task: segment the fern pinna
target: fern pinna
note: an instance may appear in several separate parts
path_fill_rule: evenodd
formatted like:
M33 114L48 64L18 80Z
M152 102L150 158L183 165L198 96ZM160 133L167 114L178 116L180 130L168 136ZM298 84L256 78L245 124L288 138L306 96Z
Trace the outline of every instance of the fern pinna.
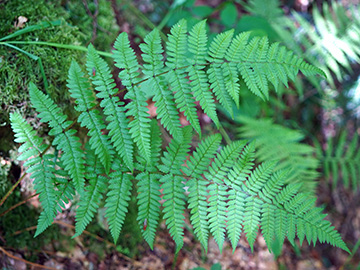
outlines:
M100 205L105 204L107 221L114 241L118 240L127 212L132 189L137 188L138 222L144 237L152 249L161 213L178 252L183 245L183 237L186 205L189 209L190 219L195 234L206 250L209 236L213 235L221 250L227 234L234 249L244 231L252 249L260 226L270 250L274 239L283 242L286 236L293 244L296 234L302 243L305 237L310 242L327 242L348 251L338 232L325 219L321 208L315 207L312 195L299 192L300 184L285 184L289 174L289 170L276 170L276 161L266 161L255 167L255 144L244 141L236 141L222 147L220 134L214 134L200 141L194 151L190 151L194 130L201 136L201 130L195 104L196 100L218 128L220 124L216 111L216 99L231 114L232 103L239 107L240 80L243 80L251 92L266 100L269 96L269 80L276 90L279 83L287 85L289 79L294 79L300 69L304 75L321 74L321 70L307 64L278 44L269 45L267 38L250 38L250 33L242 33L233 38L233 30L219 34L208 44L205 21L197 23L188 34L186 21L182 20L172 28L164 50L158 30L151 32L140 46L143 63L139 63L125 32L120 34L114 45L114 64L121 69L119 76L124 87L126 104L117 97L118 92L108 66L91 45L88 49L86 68L87 77L75 60L71 65L68 78L68 87L79 114L78 121L81 127L88 129L86 147L82 146L73 125L48 96L44 94L34 85L29 86L31 101L42 122L49 124L53 147L60 153L60 158L50 152L54 149L42 143L30 126L16 113L12 114L11 119L17 142L24 143L20 148L22 160L29 159L25 164L31 173L44 210L39 219L37 235L50 225L61 205L77 191L81 198L76 215L75 236L80 235L89 223ZM162 142L159 124L169 133L171 140L165 151L161 150ZM152 97L155 102L157 117L152 120L147 112L147 99ZM182 127L180 122L179 111L183 113L190 125ZM161 195L164 203L160 203Z

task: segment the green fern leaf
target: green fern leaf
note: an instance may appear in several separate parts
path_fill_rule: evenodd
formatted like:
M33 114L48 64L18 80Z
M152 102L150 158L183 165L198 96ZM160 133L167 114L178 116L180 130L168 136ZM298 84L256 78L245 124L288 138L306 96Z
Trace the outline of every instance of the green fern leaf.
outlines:
M150 163L150 138L149 131L150 127L149 125L150 119L148 118L146 98L144 94L137 85L139 81L138 75L138 70L140 67L136 59L135 52L131 49L128 38L126 33L123 33L118 36L114 45L114 54L115 64L118 68L123 69L118 76L122 79L122 84L127 87L128 91L124 98L133 100L126 105L127 111L125 115L135 117L129 124L131 136L134 141L137 145L141 155Z
M29 92L31 101L36 110L40 113L37 117L40 117L42 122L48 122L51 129L48 135L56 135L53 144L57 146L59 150L64 151L61 157L65 170L68 171L76 189L80 193L83 191L84 181L84 163L82 150L80 148L81 145L78 138L73 135L77 132L75 130L69 129L71 122L66 120L66 116L60 112L60 110L49 97L44 94L32 83L30 83Z
M235 30L230 30L226 32L218 34L211 43L209 49L209 56L207 60L210 62L210 67L207 71L210 85L216 97L223 106L229 112L233 115L232 106L232 101L227 89L227 78L226 73L224 74L222 69L223 61L226 51L230 44L234 31ZM236 105L239 106L239 100L237 95Z
M183 128L183 139L180 141L173 139L168 147L161 160L164 164L159 166L159 169L166 173L160 178L161 186L163 189L164 209L163 209L165 221L170 233L176 244L176 253L180 250L183 245L183 235L184 217L183 215L185 207L185 200L183 178L177 175L181 175L181 167L184 162L187 153L189 149L192 135L190 126Z
M107 64L98 54L92 45L90 44L88 48L87 60L86 64L88 73L97 91L96 97L102 100L100 104L103 109L104 114L107 116L106 119L109 123L106 128L109 130L109 136L117 152L131 171L133 170L133 145L128 128L129 122L125 114L124 102L120 101L118 97L114 96L117 92L116 85L112 77L109 66ZM95 76L93 75L95 70Z
M24 143L19 149L19 152L23 152L18 158L18 160L25 160L30 159L24 163L24 167L28 167L26 171L31 174L31 177L34 178L34 184L36 192L39 193L39 199L43 208L43 212L38 221L38 227L35 236L36 236L46 229L53 221L56 215L55 209L57 192L55 188L55 177L53 173L55 172L53 158L54 160L54 155L44 155L43 151L47 150L47 146L40 137L36 136L36 133L26 121L17 113L11 113L10 118L12 128L15 134L15 142Z
M210 194L208 212L209 226L210 230L219 246L221 251L225 237L226 205L227 197L226 186L222 185L223 181L222 180L228 173L231 168L235 163L239 155L245 144L244 140L239 142L235 142L225 147L218 155L214 161L209 169L209 171L204 173L205 177L210 181L215 183L209 185L209 196Z
M255 197L251 197L246 199L244 215L244 232L246 233L246 237L248 241L252 251L253 251L253 245L255 241L257 234L258 230L258 226L260 223L260 216L262 205L262 201Z
M164 51L161 45L161 41L159 32L156 28L144 38L145 43L140 45L140 47L143 52L142 56L145 62L143 72L147 77L150 86L154 89L155 93L154 98L157 109L158 117L161 123L175 139L181 139L182 134L178 114L173 97L172 91L169 90L166 84L165 80L161 74L165 72L162 54Z
M131 194L132 184L131 179L133 178L128 174L121 171L121 163L119 160L115 160L112 168L114 171L108 176L110 177L109 184L109 192L107 193L107 197L105 207L107 207L105 217L107 218L111 234L114 240L114 243L116 243L120 234L125 218L127 211Z
M86 177L91 180L88 186L87 186L85 191L81 194L81 199L79 203L79 207L76 212L75 236L74 234L73 238L74 238L82 234L86 227L91 221L93 217L99 206L99 204L102 198L102 193L106 187L106 177L102 175L104 171L100 164L100 162L92 151L88 151L86 158L87 162L86 173Z
M212 95L210 91L210 87L207 81L206 74L204 70L206 62L207 52L207 38L205 26L206 26L206 21L202 21L194 26L190 32L188 41L189 45L189 51L193 56L188 60L190 65L187 69L190 81L190 85L193 91L195 99L199 102L205 113L213 120L218 128L220 124L216 112L214 100Z
M187 34L187 24L186 20L181 20L171 28L169 37L166 46L167 59L165 65L170 68L170 70L167 77L167 81L169 81L170 85L175 93L174 97L177 108L181 111L198 134L201 134L201 130L195 107L195 103L191 93L191 89L186 78L186 74L184 69L180 69L186 65L187 39L186 32Z
M140 174L135 177L139 180L138 183L138 194L137 198L138 202L138 217L137 219L140 225L142 230L142 234L144 238L153 250L153 243L155 238L156 230L159 221L160 211L160 204L159 199L161 194L159 190L160 190L160 185L158 180L162 176L155 174L150 174L146 172Z
M106 128L98 110L93 109L96 104L94 95L86 78L84 78L84 74L81 70L80 66L74 61L72 61L69 71L67 85L71 94L74 99L76 104L75 109L81 113L78 119L82 126L88 128L89 142L91 148L99 158L105 169L106 173L109 173L111 163L113 158L113 153L111 144L107 135L103 134L102 130Z
M214 135L210 136L205 140L201 142L187 163L187 167L182 168L183 172L191 179L187 183L189 193L188 206L191 215L190 219L193 226L195 234L198 238L203 247L207 250L208 233L207 210L206 204L204 204L207 194L206 188L207 182L202 179L202 174L207 168L215 154L218 147L221 141L221 137L219 133Z
M227 234L231 242L234 251L237 246L238 241L239 241L242 229L243 217L246 195L241 187L246 180L252 169L254 165L253 161L254 159L254 144L248 144L244 149L240 156L235 165L229 172L227 176L224 180L224 183L229 187L233 187L228 191L229 195L227 205L227 213L226 217L227 221Z

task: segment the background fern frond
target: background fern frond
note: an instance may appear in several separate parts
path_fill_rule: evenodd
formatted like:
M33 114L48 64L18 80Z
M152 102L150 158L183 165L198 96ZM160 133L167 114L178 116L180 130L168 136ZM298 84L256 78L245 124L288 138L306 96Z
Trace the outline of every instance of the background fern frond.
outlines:
M324 152L318 143L317 148L318 158L320 159L323 165L323 168L326 179L328 180L332 179L333 188L335 188L337 184L339 179L341 179L345 187L349 188L350 184L355 192L360 187L360 183L359 179L360 173L359 165L360 165L359 137L357 133L354 134L350 142L347 141L348 137L348 133L346 131L342 131L338 139L330 138L328 142Z
M57 146L59 150L63 151L61 158L65 168L69 173L74 183L76 190L80 193L82 192L84 184L84 166L83 153L80 147L81 145L78 138L74 135L76 131L69 128L72 122L66 121L67 117L61 113L60 108L56 106L50 98L44 94L31 82L29 89L30 99L36 110L40 113L38 116L42 122L48 122L51 129L48 135L57 135L52 143Z
M314 191L315 185L314 181L318 176L318 172L315 170L318 168L319 164L318 160L314 157L315 149L311 146L300 143L304 138L304 135L298 131L275 124L269 119L264 119L258 120L245 117L240 117L236 119L243 125L238 128L239 138L254 140L256 147L256 157L261 161L267 161L274 160L279 161L276 169L291 169L291 174L288 178L287 183L300 180L305 183L303 187L305 189Z

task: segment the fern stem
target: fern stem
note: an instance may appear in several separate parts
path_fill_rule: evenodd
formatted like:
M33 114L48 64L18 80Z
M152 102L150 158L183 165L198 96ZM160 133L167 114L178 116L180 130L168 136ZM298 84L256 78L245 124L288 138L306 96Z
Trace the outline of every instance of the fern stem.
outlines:
M219 129L220 132L227 144L231 144L232 142L232 141L227 133L223 127L221 123L220 122Z
M6 255L8 257L18 261L24 262L26 264L37 267L43 269L56 270L57 268L50 267L41 265L36 263L31 262L21 258L15 256L11 254L1 247L0 246L0 251Z

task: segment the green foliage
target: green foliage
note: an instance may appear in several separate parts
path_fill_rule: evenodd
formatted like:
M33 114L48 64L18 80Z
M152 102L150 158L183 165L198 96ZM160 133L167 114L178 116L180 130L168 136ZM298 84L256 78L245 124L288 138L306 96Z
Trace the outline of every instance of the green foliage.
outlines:
M328 140L325 151L322 149L319 143L317 143L317 154L323 165L323 171L327 180L332 180L332 184L335 189L337 185L340 178L347 189L351 186L354 191L358 190L360 186L359 177L360 173L359 169L360 159L359 142L359 138L357 133L354 134L350 142L347 142L348 133L344 131L340 133L338 140L336 140L333 137Z
M38 184L44 211L39 220L43 230L50 224L56 213L58 202L71 195L54 188L56 183L73 185L81 197L76 216L76 236L80 235L92 219L105 192L106 215L114 242L118 240L131 199L131 188L137 186L138 222L145 239L152 248L161 211L178 253L183 244L183 235L185 204L189 204L191 221L196 235L206 250L209 234L214 237L221 251L227 234L234 249L243 231L252 250L259 226L270 250L275 239L282 244L286 237L293 244L296 235L302 242L306 236L309 243L326 242L348 251L338 232L325 219L321 208L317 208L311 194L299 192L300 185L295 183L285 184L292 171L276 169L276 162L266 159L255 168L255 145L242 141L235 141L221 147L221 135L215 134L201 140L198 146L190 153L193 130L201 132L194 104L196 100L218 127L220 127L213 94L223 104L227 103L239 106L238 81L243 78L250 91L266 101L269 96L269 80L276 89L279 84L285 85L301 71L306 76L323 73L319 69L307 64L278 44L269 45L266 38L250 38L248 33L243 33L232 39L233 31L217 35L208 48L205 21L197 23L187 36L186 20L182 20L172 28L165 51L168 57L164 60L159 34L156 29L145 38L145 43L141 45L143 65L140 65L125 33L120 34L114 45L114 64L121 69L119 76L124 87L126 103L120 102L108 67L90 45L86 65L88 75L97 91L96 95L101 101L99 105L88 79L74 61L69 70L68 85L80 116L76 120L89 131L85 139L90 145L84 149L72 129L73 125L48 96L36 88L34 84L30 84L30 99L42 122L48 123L53 146L61 152L60 162L53 156L48 156L48 148L18 114L12 114L12 124L19 142L23 142L21 159L32 158L26 164ZM150 119L146 101L148 97L153 97L157 108L157 119ZM161 151L160 123L171 140L165 151ZM181 128L177 110L183 111L190 124ZM184 195L186 186L190 195ZM165 200L161 207L159 199Z
M343 79L344 69L349 73L352 71L351 62L360 62L359 39L360 28L359 19L359 6L351 5L348 10L340 3L332 0L330 5L326 2L322 4L322 15L315 4L313 10L314 26L298 13L293 13L295 22L288 18L282 16L281 23L275 22L272 25L286 46L294 51L297 55L301 55L310 63L323 69L326 74L327 81L334 88L334 81L333 74L340 83ZM317 80L312 79L311 82L320 88Z
M255 119L241 116L237 116L237 121L242 124L238 129L238 137L243 139L254 140L256 147L256 156L259 161L279 161L277 169L291 170L291 174L287 178L286 183L297 182L303 183L303 189L314 193L316 185L315 179L319 176L318 172L316 171L319 166L319 161L314 155L316 149L306 144L300 142L304 140L304 135L299 131L287 128L277 124L274 124L271 119Z

